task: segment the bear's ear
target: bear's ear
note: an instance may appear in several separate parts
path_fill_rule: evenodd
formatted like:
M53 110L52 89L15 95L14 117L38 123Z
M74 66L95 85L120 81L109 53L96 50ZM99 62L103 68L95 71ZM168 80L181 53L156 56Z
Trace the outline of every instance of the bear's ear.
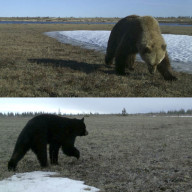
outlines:
M84 117L80 120L84 122Z
M147 45L143 50L143 54L150 53L151 53L151 49L150 46Z
M167 46L166 44L162 44L161 47L163 51L165 51Z

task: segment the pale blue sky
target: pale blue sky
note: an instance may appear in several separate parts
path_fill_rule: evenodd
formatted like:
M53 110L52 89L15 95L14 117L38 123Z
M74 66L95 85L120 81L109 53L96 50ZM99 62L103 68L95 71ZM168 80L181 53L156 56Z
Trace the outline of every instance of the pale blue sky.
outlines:
M16 16L20 17L25 16L34 17L38 16L43 17L43 16L56 17L118 17L123 17L132 14L144 15L161 16L167 17L168 16L192 16L192 0L0 0L0 17L9 17Z
M72 114L83 113L97 113L104 114L117 113L121 113L124 107L128 113L141 113L167 111L169 110L192 109L192 98L0 98L0 112L6 113L9 112L36 112L40 111L47 112L59 112L59 108L62 113Z

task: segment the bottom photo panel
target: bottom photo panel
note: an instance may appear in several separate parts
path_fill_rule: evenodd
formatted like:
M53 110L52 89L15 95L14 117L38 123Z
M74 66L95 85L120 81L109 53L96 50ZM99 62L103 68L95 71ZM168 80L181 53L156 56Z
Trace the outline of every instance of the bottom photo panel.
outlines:
M192 186L192 98L0 98L0 192L27 192L32 191L41 192L45 191L52 192L156 192L162 191L171 192L191 192Z

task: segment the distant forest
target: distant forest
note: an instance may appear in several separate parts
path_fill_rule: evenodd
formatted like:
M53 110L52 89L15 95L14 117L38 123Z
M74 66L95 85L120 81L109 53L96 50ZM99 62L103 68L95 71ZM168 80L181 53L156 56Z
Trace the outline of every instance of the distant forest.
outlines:
M182 110L175 110L171 111L173 110L165 112L163 111L155 113L146 113L150 115L151 114L152 115L156 114L159 115L157 114L162 115L160 114L165 115L192 115L192 109L187 109L189 110L180 109Z
M131 114L127 113L125 108L123 108L122 112L119 114L110 114L113 115L121 115L125 116L130 115L178 115L176 116L183 115L192 115L192 109L185 110L183 109L177 110L173 110L165 112L164 111L158 112L142 113L135 114ZM0 117L16 117L20 116L23 117L29 117L38 115L42 114L46 114L46 112L31 112L15 113L11 112L5 113L0 112ZM71 115L75 115L73 114L65 114L60 112L60 110L59 109L58 113L50 113L48 114L62 115L66 116ZM98 113L90 113L86 114L82 113L84 114L74 114L77 115L101 115ZM111 115L109 114L104 114L107 115Z

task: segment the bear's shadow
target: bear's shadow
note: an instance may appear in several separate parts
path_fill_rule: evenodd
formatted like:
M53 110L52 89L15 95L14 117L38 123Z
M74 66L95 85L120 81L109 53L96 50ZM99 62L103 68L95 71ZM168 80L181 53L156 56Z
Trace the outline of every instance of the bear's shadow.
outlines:
M95 71L100 69L104 65L96 64L88 64L84 62L79 62L71 60L64 60L54 59L41 58L37 59L28 59L29 62L45 65L54 66L52 67L67 68L71 68L73 70L79 71L88 74L95 72Z

